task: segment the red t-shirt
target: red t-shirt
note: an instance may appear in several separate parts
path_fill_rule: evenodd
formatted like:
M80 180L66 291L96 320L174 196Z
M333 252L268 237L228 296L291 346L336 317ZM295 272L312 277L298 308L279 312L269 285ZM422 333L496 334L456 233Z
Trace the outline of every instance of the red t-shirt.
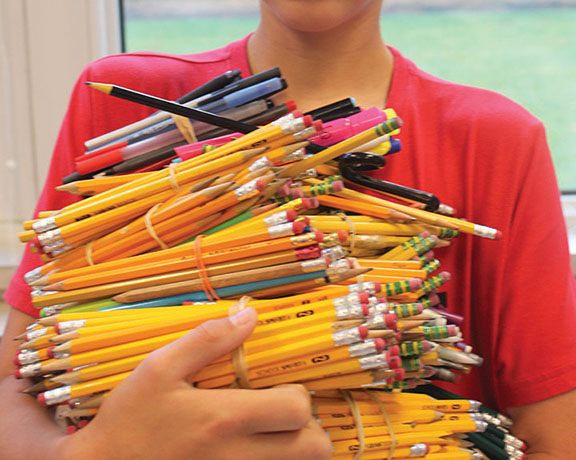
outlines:
M576 289L570 265L566 234L555 175L542 124L517 104L494 92L448 82L428 75L393 49L394 72L387 106L394 108L404 122L401 133L402 151L390 157L385 168L376 174L381 178L434 193L445 203L456 208L458 215L476 223L499 229L504 234L500 242L462 234L450 247L437 250L437 257L453 278L441 289L447 292L449 309L464 316L463 335L485 361L481 368L475 369L456 386L445 384L451 390L468 397L478 399L495 408L523 405L551 397L576 387ZM85 81L113 83L169 99L176 99L193 88L228 70L240 69L244 77L250 75L245 38L220 49L195 55L170 55L154 53L137 53L106 57L89 65L78 79L55 149L46 185L36 210L58 209L75 200L71 195L53 191L63 177L73 172L73 158L82 154L84 141L147 116L151 109L102 94L84 86ZM29 298L29 290L22 280L23 274L39 265L39 258L27 252L6 294L7 301L16 308L34 315Z

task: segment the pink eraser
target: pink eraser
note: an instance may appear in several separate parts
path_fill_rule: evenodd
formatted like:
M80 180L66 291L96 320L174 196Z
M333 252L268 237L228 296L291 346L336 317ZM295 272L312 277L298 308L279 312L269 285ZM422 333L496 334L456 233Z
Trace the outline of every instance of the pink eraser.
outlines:
M288 112L292 112L296 111L297 107L295 101L291 100L286 102L285 102Z
M343 243L347 241L349 237L349 232L346 230L340 230L337 232L338 240L342 243Z
M375 347L377 353L380 353L385 349L386 345L386 341L381 338L378 337L374 339L374 343Z
M324 240L324 233L321 231L316 231L315 233L316 237L316 241L319 242L323 242Z
M312 124L313 127L316 132L321 131L323 127L323 124L321 120L314 120Z
M305 115L303 117L302 115L302 120L306 127L309 127L313 125L314 121L311 115Z
M46 403L46 399L44 393L39 393L37 396L37 401L43 405L47 405Z
M369 302L370 296L366 291L362 291L358 293L358 298L360 303L363 304L368 304Z
M398 345L388 346L388 351L391 356L399 356L400 354L400 348Z
M409 284L410 288L411 291L415 291L422 288L422 280L417 278L414 278L409 280Z
M304 230L305 226L303 222L297 221L299 222L293 222L292 225L292 229L294 234L301 234Z
M359 326L357 329L361 339L363 340L367 338L369 330L368 331L368 327L364 326Z
M289 209L285 211L285 216L288 221L294 221L296 218L298 214L297 213L294 209Z

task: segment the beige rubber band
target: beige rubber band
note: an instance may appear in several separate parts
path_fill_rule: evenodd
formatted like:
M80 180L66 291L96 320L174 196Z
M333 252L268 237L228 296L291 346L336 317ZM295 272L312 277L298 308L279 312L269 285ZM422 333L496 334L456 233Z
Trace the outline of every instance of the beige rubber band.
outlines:
M246 363L246 355L244 345L242 344L232 351L232 363L237 377L235 383L230 386L233 388L239 388L248 389L252 388L248 375L248 371ZM229 317L245 308L249 301L252 300L250 296L243 296L240 300L229 308Z
M176 175L177 174L176 167L177 165L174 163L170 163L168 167L170 184L173 190L177 193L181 191L181 188L178 182Z
M391 437L391 443L388 458L388 460L391 460L394 454L396 448L397 442L395 435L394 430L386 410L385 404L376 397L372 392L364 390L367 395L375 402L379 405L382 414L388 428L390 439Z
M93 239L86 244L85 249L85 258L89 265L91 266L95 265L92 257L93 243Z
M174 120L175 124L179 131L187 142L191 144L192 143L198 142L194 127L190 120L186 117L174 114L171 114L172 119Z
M364 452L365 448L365 438L362 419L361 413L355 400L351 395L349 391L340 389L340 392L345 400L349 406L352 414L357 434L357 438L359 442L359 448L354 457L354 460L359 460Z
M354 250L356 243L356 235L355 226L353 222L347 215L342 213L338 213L337 216L341 218L348 225L349 229L350 241L350 245L349 249L350 253Z
M154 213L162 203L158 203L151 208L150 208L148 212L144 215L144 220L146 228L150 235L158 244L162 249L167 249L170 247L166 243L161 240L155 231L151 222L151 218Z

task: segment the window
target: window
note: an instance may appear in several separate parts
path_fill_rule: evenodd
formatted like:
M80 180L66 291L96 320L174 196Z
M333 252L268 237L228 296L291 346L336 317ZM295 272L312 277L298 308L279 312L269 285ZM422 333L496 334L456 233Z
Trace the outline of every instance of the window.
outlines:
M462 2L448 0L427 2L415 0L389 1L382 16L382 28L385 40L418 63L421 68L446 79L498 91L520 103L545 122L561 188L565 191L576 191L576 123L573 118L576 111L576 80L568 77L576 74L576 36L573 32L573 25L576 21L576 0L553 2L538 0L521 0L511 3L495 0L468 3L476 7L462 8ZM125 20L124 26L126 51L146 50L179 53L192 53L221 46L250 32L257 25L257 0L177 1L123 0ZM549 6L559 4L564 7Z

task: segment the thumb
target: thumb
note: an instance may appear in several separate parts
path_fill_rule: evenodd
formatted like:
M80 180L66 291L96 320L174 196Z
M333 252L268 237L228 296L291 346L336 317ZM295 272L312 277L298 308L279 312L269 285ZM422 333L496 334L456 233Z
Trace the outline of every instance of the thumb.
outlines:
M155 367L155 374L170 380L187 380L208 364L239 347L253 331L257 321L256 311L251 307L247 307L227 318L206 321L186 335L154 352L141 364L144 364L148 358L152 358L149 364Z

